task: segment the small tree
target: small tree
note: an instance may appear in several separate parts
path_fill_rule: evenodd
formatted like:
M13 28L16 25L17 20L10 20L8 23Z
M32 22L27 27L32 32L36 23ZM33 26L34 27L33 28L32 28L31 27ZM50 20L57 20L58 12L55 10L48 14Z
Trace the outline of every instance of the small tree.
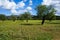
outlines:
M0 14L0 20L4 21L5 19L6 21L6 16L2 14Z
M30 13L29 12L25 12L24 15L24 16L26 20L27 23L29 19L30 20L32 17Z
M11 21L12 19L15 23L15 20L18 18L14 15L11 15Z
M22 20L26 20L27 23L29 19L30 20L32 17L30 13L29 12L25 12L25 13L20 15L20 19Z
M20 20L24 20L25 18L24 19L24 14L20 14L19 17Z

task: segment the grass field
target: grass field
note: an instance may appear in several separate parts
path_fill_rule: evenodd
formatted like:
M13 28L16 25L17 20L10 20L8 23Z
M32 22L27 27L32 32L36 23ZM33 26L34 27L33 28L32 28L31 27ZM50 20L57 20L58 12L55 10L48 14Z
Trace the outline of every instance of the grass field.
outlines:
M29 20L28 24L27 22L24 21L26 20L22 21L19 20L14 22L12 21L0 21L0 40L60 40L60 20L54 20L50 22L46 20L44 25L41 25L41 20Z

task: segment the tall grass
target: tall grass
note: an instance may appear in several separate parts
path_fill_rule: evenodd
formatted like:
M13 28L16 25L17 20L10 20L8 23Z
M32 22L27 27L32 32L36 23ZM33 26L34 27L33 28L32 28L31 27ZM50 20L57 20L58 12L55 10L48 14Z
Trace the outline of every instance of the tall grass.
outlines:
M29 20L28 24L25 20L23 21L17 20L19 21L16 20L15 22L11 21L7 21L9 20L6 21L2 22L4 21L0 21L0 40L52 40L56 37L54 36L59 36L60 38L60 36L59 32L60 34L59 30L60 32L60 20L57 20L50 22L46 20L44 25L39 24L42 22L39 20ZM57 35L57 33L58 31L59 33L58 32L59 35Z

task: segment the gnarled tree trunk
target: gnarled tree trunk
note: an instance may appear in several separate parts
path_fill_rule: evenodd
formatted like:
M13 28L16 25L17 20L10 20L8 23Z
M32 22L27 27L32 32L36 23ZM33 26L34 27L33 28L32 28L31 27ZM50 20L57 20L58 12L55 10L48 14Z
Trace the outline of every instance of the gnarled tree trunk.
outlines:
M43 16L42 21L41 25L42 24L43 25L45 21L45 16Z

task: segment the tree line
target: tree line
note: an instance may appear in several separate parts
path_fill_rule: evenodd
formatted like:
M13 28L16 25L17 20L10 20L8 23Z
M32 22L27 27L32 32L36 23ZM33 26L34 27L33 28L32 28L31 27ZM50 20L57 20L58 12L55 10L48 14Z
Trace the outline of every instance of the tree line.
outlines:
M34 9L37 11L36 15L31 15L31 13L30 12L26 12L22 14L18 15L15 15L7 16L3 14L0 14L0 20L4 21L5 20L14 20L12 21L19 20L26 20L27 23L29 19L30 20L42 20L42 23L41 24L43 25L45 21L45 20L49 20L49 21L57 19L56 18L56 14L55 16L56 11L52 5L47 6L45 5L39 5Z

